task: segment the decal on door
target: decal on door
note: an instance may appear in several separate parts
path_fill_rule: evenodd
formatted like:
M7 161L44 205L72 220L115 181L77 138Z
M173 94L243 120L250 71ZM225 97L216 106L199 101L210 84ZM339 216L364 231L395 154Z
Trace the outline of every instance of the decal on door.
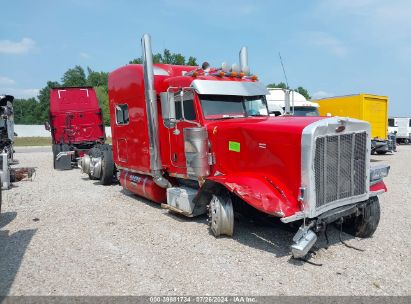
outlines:
M238 142L233 141L229 141L229 151L240 152L240 143Z

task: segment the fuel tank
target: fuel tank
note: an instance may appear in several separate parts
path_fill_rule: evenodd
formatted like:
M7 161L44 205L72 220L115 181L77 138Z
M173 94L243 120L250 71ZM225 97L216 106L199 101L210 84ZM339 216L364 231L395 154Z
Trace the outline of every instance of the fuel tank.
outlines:
M153 181L152 177L147 175L143 175L125 170L120 170L120 182L123 187L133 193L144 197L157 203L166 203L167 199L166 189L160 187Z

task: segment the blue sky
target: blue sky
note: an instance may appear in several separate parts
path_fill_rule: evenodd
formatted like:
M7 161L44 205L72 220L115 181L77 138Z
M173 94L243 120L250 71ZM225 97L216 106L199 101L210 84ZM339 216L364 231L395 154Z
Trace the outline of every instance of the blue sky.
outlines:
M344 95L363 92L390 96L390 115L411 117L411 1L405 0L390 1L382 0L278 1L238 0L200 1L178 0L124 1L71 0L59 1L15 1L0 0L3 18L0 28L0 93L8 93L20 97L35 96L48 80L59 80L66 70L78 64L99 71L111 71L141 54L140 39L143 33L151 33L154 52L161 52L164 48L190 56L196 57L198 62L208 61L214 66L220 66L223 61L238 63L238 51L244 44L249 50L249 62L252 70L265 83L284 81L278 55L280 51L285 65L290 86L295 87L302 85L315 97Z

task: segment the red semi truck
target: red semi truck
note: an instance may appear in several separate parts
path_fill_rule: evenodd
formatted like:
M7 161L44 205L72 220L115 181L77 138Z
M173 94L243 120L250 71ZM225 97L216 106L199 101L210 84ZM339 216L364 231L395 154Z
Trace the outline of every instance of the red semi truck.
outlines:
M109 76L109 95L114 162L121 185L130 191L158 203L174 212L190 217L208 213L211 230L215 236L234 234L234 209L245 204L260 212L280 218L283 223L300 222L301 226L294 238L291 250L294 257L304 257L317 239L317 234L329 224L338 221L348 233L361 237L370 237L376 229L379 221L380 209L377 195L387 190L382 178L388 174L389 166L370 167L370 127L367 122L346 118L269 116L266 101L267 89L249 72L246 48L240 51L240 67L216 69L203 64L202 68L153 63L149 35L142 37L143 65L130 64L113 71ZM88 170L104 171L102 163L111 170L114 166L109 152L90 160Z
M105 133L102 115L94 89L91 87L60 87L50 89L50 104L49 123L46 123L46 129L51 130L53 157L53 164L55 169L70 169L77 164L79 158L96 145L102 145L105 140Z

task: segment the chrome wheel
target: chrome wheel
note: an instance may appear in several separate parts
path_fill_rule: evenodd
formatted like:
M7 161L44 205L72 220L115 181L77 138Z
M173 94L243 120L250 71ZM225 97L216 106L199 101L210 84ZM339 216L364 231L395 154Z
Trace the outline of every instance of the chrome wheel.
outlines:
M231 236L233 235L234 221L234 214L232 202L229 196L213 195L208 208L209 208L208 217L210 228L214 236L226 235Z

